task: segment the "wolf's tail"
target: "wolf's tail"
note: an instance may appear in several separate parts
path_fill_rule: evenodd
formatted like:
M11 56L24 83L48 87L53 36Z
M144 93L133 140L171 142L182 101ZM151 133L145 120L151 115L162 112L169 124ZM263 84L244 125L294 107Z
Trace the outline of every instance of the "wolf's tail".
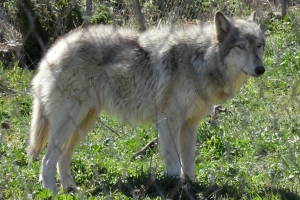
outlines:
M29 144L28 151L29 157L29 161L31 161L37 157L42 149L46 146L48 139L49 131L48 120L44 114L44 110L38 98L35 98L33 104L33 110L31 122L31 126Z

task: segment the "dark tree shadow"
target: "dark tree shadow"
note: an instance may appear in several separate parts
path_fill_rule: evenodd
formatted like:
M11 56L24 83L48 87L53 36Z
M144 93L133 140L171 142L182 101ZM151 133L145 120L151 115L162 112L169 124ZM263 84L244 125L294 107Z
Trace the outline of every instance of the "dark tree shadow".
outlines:
M126 181L122 181L120 178L115 184L103 183L97 188L91 192L92 196L111 194L108 192L120 192L125 195L132 198L137 199L143 199L146 197L155 198L160 197L163 199L181 199L185 200L192 199L197 199L201 200L208 199L219 199L223 197L234 199L240 199L244 198L251 199L252 195L245 192L247 191L239 191L234 187L227 185L207 185L189 181L183 182L179 179L175 177L168 177L164 175L160 177L157 177L153 174L140 170L141 172L136 176L127 177ZM280 199L291 200L295 200L300 199L299 192L284 188L276 188L264 187L266 188L261 188L260 192L256 193L255 197L269 197L272 195L278 195Z

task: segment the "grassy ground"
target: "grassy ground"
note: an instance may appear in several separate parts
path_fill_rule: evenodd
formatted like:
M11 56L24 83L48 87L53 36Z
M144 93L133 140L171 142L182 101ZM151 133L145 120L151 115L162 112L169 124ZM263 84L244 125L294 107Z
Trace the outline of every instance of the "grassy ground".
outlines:
M300 199L300 151L299 147L300 133L300 64L299 27L294 27L290 21L280 22L276 20L269 25L270 35L267 39L267 45L265 59L266 73L262 78L256 79L251 78L236 98L223 105L229 112L220 114L217 126L213 127L207 123L207 119L199 124L196 166L196 182L192 183L189 190L184 187L177 187L175 178L165 177L164 170L157 148L134 161L130 161L131 155L138 149L142 147L157 135L154 127L137 127L133 128L109 118L103 114L86 139L76 150L73 160L72 169L75 180L80 188L77 193L60 190L57 199L133 199L163 199L167 197L177 199L216 199L222 197L226 199ZM17 68L5 69L1 65L0 72L0 121L2 125L0 139L0 199L51 199L51 193L47 190L42 189L38 182L38 176L40 159L29 164L26 150L32 99L29 93L29 82L35 73Z

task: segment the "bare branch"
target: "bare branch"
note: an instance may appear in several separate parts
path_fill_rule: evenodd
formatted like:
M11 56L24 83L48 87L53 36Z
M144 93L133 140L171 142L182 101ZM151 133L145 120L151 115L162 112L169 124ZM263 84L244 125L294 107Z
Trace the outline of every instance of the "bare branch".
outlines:
M140 150L135 153L131 158L131 161L135 160L139 155L145 155L148 148L149 149L153 149L157 144L158 137L157 139L157 137L151 141Z

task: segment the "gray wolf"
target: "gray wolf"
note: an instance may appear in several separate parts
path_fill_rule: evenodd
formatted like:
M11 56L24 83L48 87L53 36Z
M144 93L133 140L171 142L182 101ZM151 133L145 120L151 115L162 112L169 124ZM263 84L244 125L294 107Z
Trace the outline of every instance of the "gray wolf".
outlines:
M141 33L128 29L101 25L77 29L58 40L49 50L40 63L38 71L32 82L32 87L34 100L29 143L29 156L32 161L48 142L46 153L41 161L40 178L44 187L50 189L54 194L58 193L54 176L57 168L63 188L70 188L75 187L70 168L72 155L77 144L85 138L99 114L103 111L130 124L155 124L158 131L158 142L161 155L167 170L167 174L194 180L196 135L199 121L212 111L213 106L232 98L238 93L248 77L260 77L265 71L262 59L265 46L265 42L262 31L255 21L255 12L246 19L236 19L227 17L221 12L216 12L213 24L176 27L163 27L158 30L154 29Z

